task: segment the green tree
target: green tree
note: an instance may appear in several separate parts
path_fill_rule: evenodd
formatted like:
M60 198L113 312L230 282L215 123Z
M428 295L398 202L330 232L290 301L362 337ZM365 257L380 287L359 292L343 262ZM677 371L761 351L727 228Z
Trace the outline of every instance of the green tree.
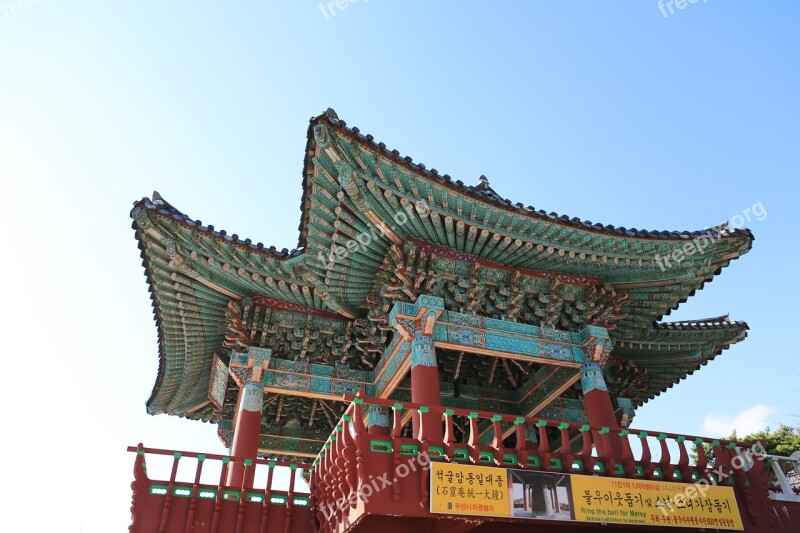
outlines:
M757 449L755 451L771 455L782 456L789 456L794 452L800 450L800 429L783 424L776 430L771 432L769 426L761 431L741 437L738 436L735 430L726 439L733 441L752 443L760 443L764 448L764 450ZM715 461L714 452L711 446L707 444L702 444L707 457L709 466L714 466ZM692 451L690 454L691 459L696 463L697 457L696 452Z
M794 428L784 424L772 433L768 427L762 431L739 438L735 431L727 439L732 440L754 443L758 442L763 445L767 454L781 456L789 456L794 452L800 450L800 428Z

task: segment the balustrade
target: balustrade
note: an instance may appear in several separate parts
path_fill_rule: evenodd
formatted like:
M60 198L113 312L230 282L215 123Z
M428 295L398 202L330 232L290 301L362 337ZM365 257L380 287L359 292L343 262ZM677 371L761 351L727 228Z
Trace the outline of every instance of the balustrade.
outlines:
M310 465L228 456L147 448L140 444L136 447L129 447L127 451L136 453L134 472L131 533L202 532L212 533L274 530L286 533L306 533L315 529L311 512L311 495L296 486L296 470L310 469ZM151 480L147 474L147 455L173 459L169 477L165 480ZM204 467L211 462L222 463L217 483L202 483ZM288 490L274 489L276 467L289 467ZM178 478L179 466L188 459L196 459L196 465L192 480ZM245 473L238 487L226 484L230 470L240 466ZM263 486L253 482L255 470L260 466L266 469L266 480Z
M351 403L314 463L311 475L315 512L323 531L342 531L353 517L366 509L379 510L402 503L403 512L410 501L418 513L427 512L429 501L429 468L420 468L412 473L405 467L405 476L398 475L404 463L439 461L497 467L646 480L733 486L743 497L743 503L751 517L767 511L767 478L761 457L763 451L756 444L678 434L613 427L599 427L553 420L369 398L346 396ZM392 409L390 428L372 428L367 420L366 408L372 406ZM408 437L401 436L410 419L419 433ZM504 446L503 440L513 427L516 443L511 447ZM442 432L427 432L431 424L442 424ZM389 480L388 486L375 487L374 479ZM537 439L530 439L529 427L536 428ZM610 455L616 449L622 451L618 456ZM362 490L370 483L374 487L368 491ZM463 429L457 430L457 418Z

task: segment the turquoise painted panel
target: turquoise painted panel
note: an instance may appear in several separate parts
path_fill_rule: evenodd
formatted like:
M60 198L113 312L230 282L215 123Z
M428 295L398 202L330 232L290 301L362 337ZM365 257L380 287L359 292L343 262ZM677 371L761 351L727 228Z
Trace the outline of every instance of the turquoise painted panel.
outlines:
M233 365L246 366L248 361L248 356L246 353L242 353L231 351L230 358L230 364Z
M485 329L485 321L484 317L472 314L446 311L439 317L439 322L445 322L453 324L478 328Z
M584 395L594 390L607 391L608 390L604 379L603 372L599 364L593 363L586 363L581 368L581 384Z
M414 339L411 344L412 355L411 364L412 368L418 366L437 367L437 362L436 355L432 337L421 336Z
M571 340L571 333L567 331L563 331L545 327L539 327L539 336L544 339L557 341L569 343Z
M416 305L417 308L427 308L431 309L444 310L444 302L443 298L429 295L420 295L417 300Z
M501 331L523 335L527 335L535 337L539 337L538 327L526 324L509 321L500 320L496 319L486 318L485 323L487 330Z
M585 410L548 406L540 411L536 416L538 417L561 421L579 423L588 423L588 415Z
M487 349L495 350L533 356L540 356L540 347L538 342L534 340L508 336L500 334L491 333L487 332L485 336L485 344Z
M361 389L365 387L361 384L357 383L343 380L336 380L336 379L332 381L332 388L331 392L334 394L350 394L355 395Z
M329 365L313 364L311 366L311 373L316 376L323 376L332 377L334 374L334 367Z
M385 428L389 428L390 416L390 408L386 406L368 405L368 426L376 426Z
M607 338L609 337L607 329L599 326L592 325L588 325L584 328L589 336L600 338Z
M391 358L386 364L386 368L381 377L375 385L375 389L378 393L382 392L390 380L394 377L401 362L407 358L411 348L409 343L405 342L398 350L395 357Z
M483 348L486 344L483 331L474 329L447 325L447 341L451 343L474 347Z
M333 377L351 380L366 381L368 377L368 373L362 370L352 369L348 366L337 362L334 370Z
M573 361L572 351L571 346L565 344L561 344L549 342L541 342L541 356L548 358L563 361Z
M331 379L327 377L311 377L309 391L324 394L330 394L332 388L331 383Z
M259 362L264 361L270 361L272 355L272 351L271 349L256 347L249 347L247 353L249 358Z
M278 370L280 370L305 374L310 374L310 363L307 361L295 361L284 359L273 359L270 366Z
M444 324L437 323L434 328L433 336L435 341L447 341L447 326L443 325Z
M581 363L585 362L585 356L583 348L579 346L572 346L572 357L575 362L581 362Z
M289 374L281 373L275 373L273 386L276 387L288 390L301 391L307 391L309 386L310 380L308 375Z

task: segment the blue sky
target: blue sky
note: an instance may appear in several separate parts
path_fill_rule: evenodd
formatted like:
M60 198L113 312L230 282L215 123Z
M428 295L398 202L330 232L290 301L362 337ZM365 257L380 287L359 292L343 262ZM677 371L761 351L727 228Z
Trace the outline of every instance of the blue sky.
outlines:
M132 202L155 190L192 217L278 248L296 246L303 150L308 118L332 106L346 122L403 153L469 184L485 173L499 194L535 207L609 224L651 229L699 229L723 222L760 202L768 216L748 224L757 237L752 251L666 319L694 319L727 313L751 325L749 338L637 412L635 427L704 434L796 422L800 406L794 303L798 300L796 180L799 174L800 6L792 1L700 1L664 17L654 0L607 2L441 2L364 0L321 13L318 1L246 2L89 2L0 0L0 172L5 200L0 214L5 288L5 394L12 417L2 442L8 478L23 482L3 499L20 511L34 512L35 504L21 500L27 489L57 486L59 495L46 517L62 531L116 531L127 527L132 458L123 451L128 444L223 452L212 425L146 415L144 406L157 372L156 336L146 284L128 214Z

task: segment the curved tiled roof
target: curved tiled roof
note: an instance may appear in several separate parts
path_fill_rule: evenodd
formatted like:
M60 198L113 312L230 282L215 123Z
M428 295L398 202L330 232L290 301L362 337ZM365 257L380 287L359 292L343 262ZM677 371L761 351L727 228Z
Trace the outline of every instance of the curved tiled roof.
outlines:
M575 228L612 235L658 239L691 239L706 234L715 238L731 236L748 236L752 243L753 237L752 232L745 228L729 229L725 223L710 229L688 231L669 231L645 230L605 225L578 218L546 211L504 198L495 192L488 184L488 180L482 175L478 185L466 185L460 180L454 180L447 174L440 174L435 168L429 169L423 163L414 163L412 157L402 156L397 149L390 150L384 143L375 141L373 136L369 134L363 135L357 127L347 127L346 122L340 119L333 109L328 108L325 112L311 119L307 135L307 143L303 174L303 194L301 202L302 217L300 227L299 247L306 247L308 213L305 208L307 204L309 191L306 180L313 165L312 158L316 150L316 144L313 133L313 126L320 122L324 122L337 130L380 153L385 158L416 173L478 199L537 218L554 222Z
M634 404L640 405L676 385L720 355L725 350L746 338L749 327L746 322L729 320L727 315L716 317L685 321L654 323L651 331L636 339L615 342L615 354L623 356L631 363L648 371L642 380L644 386Z
M199 233L206 233L214 237L224 239L232 244L247 247L267 253L277 258L287 258L302 255L303 249L297 249L289 250L285 248L278 250L273 246L266 247L260 242L254 244L250 238L241 239L237 233L229 235L226 230L216 230L213 225L204 226L201 220L194 220L164 200L158 192L154 190L152 199L144 198L134 204L134 208L139 207L154 210L163 215L171 217Z
M562 247L550 263L544 254L531 268L549 272L587 276L598 272L597 279L630 296L621 310L628 316L641 318L613 331L614 341L623 345L652 344L655 357L661 356L659 350L681 336L710 337L700 358L687 358L685 364L672 364L649 385L648 394L655 394L705 364L732 343L746 336L747 324L730 321L727 316L679 322L655 322L702 287L730 261L750 249L753 238L750 231L721 229L718 253L713 260L694 273L676 268L665 275L651 264L636 271L634 261L662 249L681 248L681 240L703 235L705 231L683 232L648 231L605 226L512 203L493 190L484 176L472 187L412 161L342 122L331 109L310 121L305 159L299 249L281 251L196 221L167 202L157 192L135 203L131 216L148 282L159 338L159 374L147 405L150 412L165 412L207 420L215 415L207 410L187 411L189 402L205 392L196 380L210 363L211 351L220 349L225 338L225 307L231 297L244 298L254 292L270 291L266 279L306 291L293 304L312 306L302 299L312 293L313 308L335 312L342 301L365 313L365 302L351 296L359 290L359 284L349 285L345 262L334 262L330 283L323 270L304 277L303 270L310 270L317 254L338 237L331 232L356 209L346 195L340 202L344 218L331 218L326 230L311 215L325 192L336 202L338 183L328 175L331 191L312 193L312 182L321 190L322 179L314 174L323 167L331 168L331 161L319 156L312 127L325 122L346 146L359 148L357 143L402 168L403 179L418 183L435 182L437 190L472 207L519 218L560 234L549 243L550 236L535 232L519 236L541 246ZM663 361L645 361L649 355L637 349L630 354L661 369ZM197 289L197 303L180 298L185 285L184 296ZM627 241L638 240L642 247L628 253ZM362 268L361 277L376 275L376 267ZM185 247L174 258L167 244ZM571 251L564 243L564 235L578 243ZM270 296L292 300L291 291L285 293ZM603 270L606 258L616 277ZM526 257L521 257L513 264L521 270ZM463 258L468 252L453 249L449 250ZM184 310L187 316L201 316L196 320L183 320ZM506 226L488 229L500 234ZM424 235L412 234L409 239L424 239ZM207 286L195 288L197 279ZM473 221L465 216L466 223L478 227ZM387 254L382 247L377 255ZM600 243L584 244L591 239Z
M205 225L199 220L194 220L163 199L158 192L154 192L152 199L144 198L134 203L131 213L133 220L132 227L136 233L140 255L147 279L154 319L158 332L159 365L157 378L146 404L150 413L160 412L154 403L164 383L166 373L168 342L165 333L165 327L169 321L165 319L160 308L157 293L158 284L147 251L146 236L140 232L139 222L142 218L137 216L137 210L143 210L168 220L172 220L194 232L222 240L233 246L238 246L256 253L281 261L302 255L303 250L277 250L273 247L266 247L261 243L254 244L250 239L242 239L236 234L229 235L225 230L216 230L213 225ZM196 417L206 420L211 418L210 414L200 412ZM162 286L162 293L171 293L169 289Z
M717 330L743 328L750 329L745 321L730 321L728 315L722 315L722 316L710 318L684 321L664 322L659 322L654 325L655 329L666 330Z

